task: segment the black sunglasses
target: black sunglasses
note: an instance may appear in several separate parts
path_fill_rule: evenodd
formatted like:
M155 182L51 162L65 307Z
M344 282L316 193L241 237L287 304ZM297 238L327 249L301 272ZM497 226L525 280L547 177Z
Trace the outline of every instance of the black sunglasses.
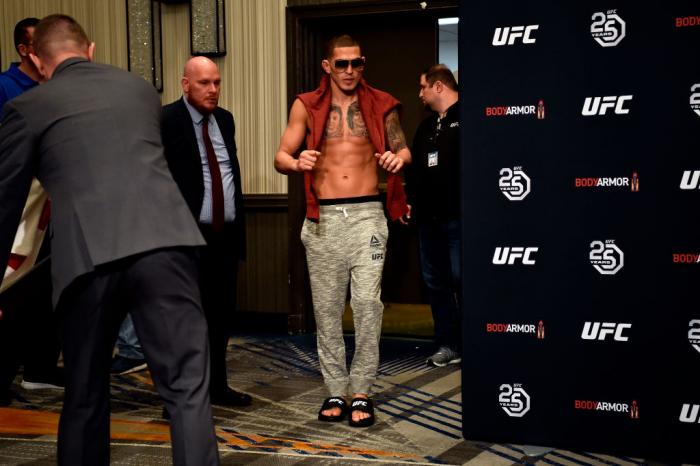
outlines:
M339 71L343 71L347 69L349 65L354 69L362 69L365 65L365 58L355 58L350 60L346 59L341 59L333 61L333 66L335 70Z

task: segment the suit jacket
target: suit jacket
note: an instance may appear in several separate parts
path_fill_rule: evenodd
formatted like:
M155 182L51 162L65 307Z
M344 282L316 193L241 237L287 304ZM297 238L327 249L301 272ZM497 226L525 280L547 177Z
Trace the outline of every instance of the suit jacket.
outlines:
M0 129L0 270L4 270L33 176L37 177L52 199L52 271L55 304L65 287L77 277L93 270L97 266L136 254L166 247L203 245L204 241L167 167L160 138L160 101L155 89L138 76L107 65L92 63L82 58L68 58L57 67L51 80L17 97L7 104Z
M175 180L181 191L194 218L199 219L204 196L204 188L203 167L191 116L182 98L163 107L161 130L166 159ZM232 114L227 110L217 107L213 113L224 140L230 160L234 179L235 188L234 199L236 214L235 220L229 234L238 258L244 259L246 251L246 233L240 170L235 139L235 126Z

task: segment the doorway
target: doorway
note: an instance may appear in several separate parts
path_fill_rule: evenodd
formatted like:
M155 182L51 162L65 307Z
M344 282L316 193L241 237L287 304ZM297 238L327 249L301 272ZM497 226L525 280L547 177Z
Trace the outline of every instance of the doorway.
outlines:
M410 146L415 130L420 122L427 114L418 98L419 76L424 69L438 62L439 39L438 18L457 15L457 0L437 2L425 9L421 9L418 2L410 1L362 2L356 5L345 3L335 5L287 7L287 67L289 107L297 94L315 89L318 85L322 70L320 64L323 57L325 44L330 38L342 34L349 34L361 44L363 54L367 60L364 76L369 84L390 93L402 102L402 126ZM413 336L417 327L419 333L426 333L425 324L432 322L421 280L416 227L391 224L382 288L382 299L387 305L387 311L398 305L403 311L400 326L390 329L389 333ZM305 212L305 206L302 177L289 176L289 231L290 307L289 330L300 333L314 331L314 322L304 252L299 236ZM391 324L391 311L385 314L385 324ZM417 325L406 322L406 318L418 320Z

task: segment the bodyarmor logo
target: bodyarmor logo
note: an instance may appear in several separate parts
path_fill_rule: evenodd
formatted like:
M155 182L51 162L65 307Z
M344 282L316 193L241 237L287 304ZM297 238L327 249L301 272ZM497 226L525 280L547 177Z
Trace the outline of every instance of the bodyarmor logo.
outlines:
M679 419L682 423L691 423L700 422L699 418L700 410L700 405L695 404L691 405L686 403L687 404L683 404Z
M620 115L625 114L629 114L630 110L624 107L626 101L632 100L633 95L624 95L622 96L587 97L586 96L582 111L582 115L587 116L605 115L609 109L614 109L614 113Z
M597 340L604 341L608 335L613 335L613 339L616 341L628 341L630 337L623 335L623 331L632 327L632 324L627 323L593 322L585 322L585 324L581 336L582 339L587 340Z
M496 265L506 265L504 264L513 265L519 258L524 265L535 265L535 260L530 257L530 256L538 251L538 247L496 247L493 258L492 263Z
M512 169L508 168L502 168L499 173L501 176L499 179L499 187L503 194L511 201L518 201L522 200L530 193L531 185L531 180L524 172L521 167L517 166Z
M693 190L698 188L700 180L700 170L693 170L695 171L688 170L684 170L682 178L680 185L681 190Z
M513 45L518 38L522 38L522 44L534 44L537 40L530 35L538 29L539 25L529 25L528 26L496 27L492 42L493 46Z
M586 411L595 411L624 414L628 414L630 419L639 419L639 407L635 399L631 404L620 402L592 401L594 400L574 400L574 409Z
M589 259L594 268L600 273L604 275L615 275L624 265L624 253L614 244L614 240L606 240L605 242L601 241L593 241L590 245L591 249L589 255Z
M626 24L618 15L615 10L609 10L606 12L597 12L592 15L591 34L595 41L603 47L612 47L618 45L625 36L626 32Z
M690 320L689 325L688 338L691 345L700 353L700 319Z
M622 187L626 188L629 187L632 192L639 192L639 176L637 172L633 172L632 177L577 177L574 181L574 186L577 188L617 188Z
M691 88L692 93L689 100L690 106L696 114L700 116L700 84L694 84Z
M541 319L537 325L533 324L498 323L486 323L486 332L489 333L512 334L532 334L536 335L537 339L545 339L545 329L543 321Z
M499 403L503 410L511 417L523 417L530 409L530 398L523 388L521 384L503 384L500 386Z

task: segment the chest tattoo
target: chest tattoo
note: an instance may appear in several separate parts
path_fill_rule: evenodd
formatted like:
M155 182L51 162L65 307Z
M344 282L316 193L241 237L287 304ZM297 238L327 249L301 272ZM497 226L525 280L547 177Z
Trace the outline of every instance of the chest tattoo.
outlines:
M358 137L367 137L368 135L367 128L361 113L359 105L357 101L354 101L349 107L347 113L347 120L348 126L350 130L351 135Z
M357 101L349 105L346 115L343 115L343 109L336 104L331 104L331 108L327 120L324 134L326 139L337 138L343 137L345 130L346 124L349 131L349 135L356 137L368 137L368 132Z

